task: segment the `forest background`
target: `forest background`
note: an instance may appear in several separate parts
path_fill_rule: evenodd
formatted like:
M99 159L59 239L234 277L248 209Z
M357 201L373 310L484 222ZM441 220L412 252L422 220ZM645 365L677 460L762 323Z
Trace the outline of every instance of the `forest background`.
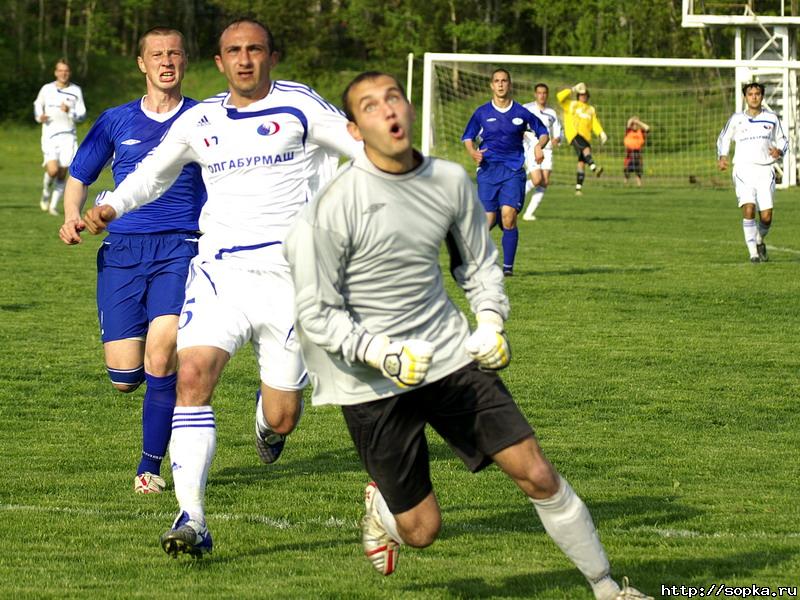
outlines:
M32 121L31 103L41 85L51 79L55 59L65 56L73 66L73 80L83 87L92 120L103 108L129 100L129 86L117 84L139 75L133 64L139 35L156 24L177 27L185 34L193 65L211 64L220 31L227 21L240 16L254 17L271 26L283 61L279 78L293 78L310 84L334 100L348 73L376 67L404 77L408 52L421 59L424 52L440 52L701 58L732 58L732 29L686 29L681 27L681 1L673 0L552 2L548 0L315 0L295 2L280 0L180 0L166 4L152 0L120 0L112 3L95 0L0 0L6 30L0 41L0 121ZM770 1L758 9L770 12Z

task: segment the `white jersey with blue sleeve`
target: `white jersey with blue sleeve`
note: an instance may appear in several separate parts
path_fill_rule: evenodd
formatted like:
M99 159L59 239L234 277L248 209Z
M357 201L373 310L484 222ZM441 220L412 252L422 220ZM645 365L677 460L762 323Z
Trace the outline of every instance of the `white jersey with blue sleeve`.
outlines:
M737 112L732 115L719 135L717 143L717 157L727 156L730 150L731 141L735 143L735 152L733 158L733 164L742 167L749 165L769 165L777 161L769 153L769 148L774 147L785 154L788 150L788 142L778 116L773 112L763 109L757 116L751 116L744 112Z
M345 116L308 86L289 81L273 81L268 96L243 108L236 108L229 103L229 93L221 93L188 110L178 118L163 141L149 157L112 192L98 198L98 203L109 204L121 215L158 196L171 185L185 164L192 162L200 164L208 196L200 217L200 230L205 234L200 238L199 255L203 260L235 260L247 268L288 268L280 248L296 214L326 182L331 172L331 154L355 156L362 148L347 132Z
M543 150L552 150L553 146L553 139L562 139L563 131L556 112L553 108L547 107L541 108L535 101L522 105L537 117L543 124L546 128L549 136L549 140ZM539 137L532 132L526 132L523 141L526 154L531 153Z
M42 148L45 149L50 142L61 136L77 137L75 124L82 122L86 117L86 109L81 88L72 82L63 88L57 86L56 82L51 82L41 87L34 104L34 115L37 123L42 116L47 116L47 120L42 125ZM63 110L66 105L67 111Z

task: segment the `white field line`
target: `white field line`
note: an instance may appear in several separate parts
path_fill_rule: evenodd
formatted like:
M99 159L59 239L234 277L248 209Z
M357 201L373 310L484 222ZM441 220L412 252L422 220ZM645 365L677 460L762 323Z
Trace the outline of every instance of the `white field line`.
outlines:
M796 255L800 255L800 250L796 249L779 246L775 246L768 243L766 246L768 251L772 251ZM733 240L726 240L722 241L718 240L698 240L702 243L707 244L716 243L720 243L723 245L742 245L742 242Z
M662 538L721 539L743 538L748 539L777 539L800 538L800 532L751 532L741 533L725 531L703 532L684 529L674 529L652 526L638 526L629 528L600 526L601 533L616 535L653 535ZM174 518L174 513L157 512L149 513L133 513L128 510L95 509L79 507L65 507L37 505L0 504L0 512L23 512L90 517L115 518L125 520L137 519L144 521L155 519L170 521ZM293 521L286 519L277 519L261 515L226 513L208 513L209 520L258 523L275 529L284 530L309 526L319 526L330 529L352 530L358 528L358 521L331 516L327 517L313 517L308 519ZM489 533L507 533L507 529L448 520L447 528L468 532ZM537 531L541 530L538 520L533 514L529 525L515 528L524 531Z
M28 505L0 504L0 511L17 512L29 512L51 514L55 515L60 514L90 517L117 518L124 520L138 519L145 521L153 519L172 521L176 513L156 512L148 512L134 513L127 510L95 509L80 507L64 507L41 505ZM321 526L328 528L351 529L356 528L359 524L354 520L344 519L332 516L326 518L316 517L300 521L293 522L284 518L278 519L261 515L221 513L210 513L209 518L215 520L253 522L265 525L274 529L284 530L307 525Z

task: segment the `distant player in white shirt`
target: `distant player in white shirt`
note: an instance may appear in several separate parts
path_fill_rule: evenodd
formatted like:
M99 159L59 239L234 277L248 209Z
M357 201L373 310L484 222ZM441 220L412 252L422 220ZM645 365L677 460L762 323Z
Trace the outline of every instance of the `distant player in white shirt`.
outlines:
M41 146L43 154L43 166L45 170L40 208L54 215L58 215L57 205L63 195L67 171L77 150L77 136L75 124L83 121L87 115L81 88L70 81L71 69L66 60L60 58L55 65L55 81L45 84L40 90L34 103L34 115L37 122L42 124Z
M550 181L550 176L553 166L553 150L560 143L562 135L562 128L554 109L547 106L549 94L549 87L544 83L538 83L535 87L535 101L522 105L539 118L548 130L550 140L543 149L544 159L540 164L535 161L534 148L538 138L531 132L526 133L523 142L525 153L525 164L529 179L526 185L526 195L532 188L534 192L522 218L527 221L535 221L535 211L542 200Z
M200 165L208 196L199 220L201 232L198 255L191 263L177 340L179 364L177 394L170 446L174 485L181 510L171 529L162 536L162 546L168 554L188 553L198 558L212 549L212 539L205 522L204 501L205 484L216 445L215 417L210 403L216 384L231 356L250 340L259 361L261 384L256 396L256 444L262 461L275 462L283 448L285 436L293 430L301 414L301 396L307 377L294 330L294 289L281 245L296 214L328 179L332 154L356 155L361 147L348 135L344 115L310 88L298 83L269 79L278 57L270 30L258 21L244 19L233 22L222 32L216 64L228 79L229 90L191 108L178 118L158 148L112 192L97 198L98 205L85 214L86 227L94 233L103 229L109 221L158 196L171 185L183 166L191 161Z
M726 170L729 164L728 157L731 141L736 142L732 174L739 206L742 210L744 238L752 263L766 262L769 258L764 240L769 231L772 220L775 174L773 164L783 156L788 149L788 142L777 114L762 108L764 86L756 81L744 85L742 89L747 108L742 112L734 113L729 119L719 136L717 143L718 166L720 170ZM758 210L758 222L755 218Z

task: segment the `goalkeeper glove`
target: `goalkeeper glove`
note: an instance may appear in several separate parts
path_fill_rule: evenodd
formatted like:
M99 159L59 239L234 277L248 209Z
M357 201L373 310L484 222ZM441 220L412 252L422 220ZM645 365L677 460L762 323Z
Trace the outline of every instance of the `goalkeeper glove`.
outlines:
M477 325L475 331L465 340L465 348L470 357L477 362L482 369L491 370L499 370L505 368L510 363L511 355L510 345L504 331L504 325L502 317L496 312L489 310L483 310L476 313Z
M365 338L360 345L358 356L360 360L370 366L380 370L383 375L400 387L409 387L416 386L423 382L430 366L434 350L434 345L424 340L413 339L391 342L387 335L371 336L365 333Z
M608 138L607 134L605 132L601 132L599 137L601 145L603 145L607 142Z

